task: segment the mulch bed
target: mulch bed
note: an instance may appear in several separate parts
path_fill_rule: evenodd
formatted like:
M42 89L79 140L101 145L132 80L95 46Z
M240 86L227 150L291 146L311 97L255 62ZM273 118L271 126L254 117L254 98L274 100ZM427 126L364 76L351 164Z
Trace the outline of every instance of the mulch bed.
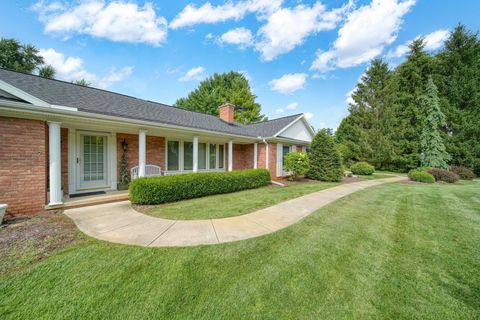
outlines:
M78 230L73 222L67 217L57 211L39 214L32 217L21 217L7 220L0 230L0 265L0 275L18 269L43 259L52 253L78 241L82 238L82 234Z

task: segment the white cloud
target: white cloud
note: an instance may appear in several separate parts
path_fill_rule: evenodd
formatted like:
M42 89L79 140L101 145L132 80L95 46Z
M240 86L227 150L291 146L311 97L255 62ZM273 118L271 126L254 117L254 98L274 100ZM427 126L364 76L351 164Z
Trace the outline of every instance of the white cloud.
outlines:
M256 45L256 49L261 52L262 59L266 61L272 60L279 55L286 53L292 50L297 46L302 44L308 36L323 30L329 30L334 29L341 20L344 14L350 6L350 2L344 7L330 11L327 11L324 5L319 2L317 2L310 7L306 5L299 5L293 8L283 8L276 11L269 16L266 24L259 29L258 33L260 40Z
M186 82L184 81L199 80L197 81L204 79L205 77L205 68L200 66L191 69L184 74L180 79L179 77L179 81Z
M276 115L277 114L280 114L285 112L285 110L281 108L279 108L275 110Z
M429 51L437 50L438 49L443 46L444 43L450 35L450 31L448 30L437 30L425 36L424 41L425 39L425 49Z
M130 66L123 67L119 70L113 70L108 74L104 76L99 76L84 69L82 59L77 57L65 57L65 55L51 48L47 49L40 49L39 52L44 59L46 64L52 65L56 71L56 78L67 81L73 81L83 79L92 84L92 86L103 88L107 88L113 84L113 83L121 81L132 73L134 67Z
M250 30L246 29L247 28L239 27L241 28L236 28L228 31L220 36L218 40L221 43L226 43L230 44L237 45L241 48L245 48L252 45L253 43L253 36Z
M307 121L308 120L309 120L313 118L314 116L313 114L309 112L305 112L304 115Z
M293 74L286 74L279 78L271 80L268 84L271 86L271 90L279 92L279 93L287 95L304 88L306 81L308 75L304 73L297 73Z
M433 51L438 49L443 46L444 42L450 35L450 31L448 30L441 29L428 34L423 37L425 42L425 50L429 51ZM403 44L400 45L394 50L389 51L387 55L388 58L399 58L407 54L409 50L408 45L414 40L411 40ZM419 36L414 39L421 38Z
M403 17L410 9L415 4L415 0L374 0L369 5L365 5L349 13L345 23L338 32L338 37L330 50L323 52L318 50L316 59L312 64L311 69L323 72L337 68L346 68L358 65L367 62L382 53L385 46L390 44L397 38L397 34L403 22Z
M294 102L289 104L285 107L285 109L290 110L296 110L298 107L298 102Z
M39 13L39 18L45 25L45 32L61 34L69 36L73 34L87 34L95 37L108 39L116 42L146 43L157 47L167 39L167 22L165 18L157 15L153 7L152 3L148 2L141 7L135 3L120 0L107 3L102 0L90 0L69 6L63 5L57 2L46 4L45 1L39 1L32 8Z
M198 8L195 4L188 4L170 23L170 28L175 29L191 26L198 24L206 23L210 24L232 20L239 20L244 17L247 13L257 12L260 18L280 8L282 1L280 0L250 0L235 3L228 1L224 4L215 6L208 2Z

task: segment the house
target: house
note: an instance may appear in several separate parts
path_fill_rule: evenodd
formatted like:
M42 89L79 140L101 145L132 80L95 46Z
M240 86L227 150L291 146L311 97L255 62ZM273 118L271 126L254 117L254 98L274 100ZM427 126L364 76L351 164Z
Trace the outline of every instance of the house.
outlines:
M128 170L138 165L138 176L145 176L145 167L152 164L161 168L161 174L174 174L187 172L226 171L250 168L267 168L275 179L281 179L286 174L283 168L283 158L289 151L304 150L311 143L314 133L304 115L300 114L247 125L234 122L234 106L228 103L219 107L219 117L182 109L103 90L18 72L0 69L0 203L8 203L8 215L33 214L48 208L62 205L63 201L70 196L97 191L116 191L119 178L119 162L125 145Z

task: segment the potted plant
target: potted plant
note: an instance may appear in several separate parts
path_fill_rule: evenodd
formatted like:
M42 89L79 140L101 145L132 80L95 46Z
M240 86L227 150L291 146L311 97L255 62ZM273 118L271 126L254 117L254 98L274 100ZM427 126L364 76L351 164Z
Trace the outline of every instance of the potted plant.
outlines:
M126 155L128 144L125 139L124 139L122 143L122 154L119 166L120 174L120 181L117 185L117 189L120 190L127 190L128 188L129 182L129 178L128 165Z

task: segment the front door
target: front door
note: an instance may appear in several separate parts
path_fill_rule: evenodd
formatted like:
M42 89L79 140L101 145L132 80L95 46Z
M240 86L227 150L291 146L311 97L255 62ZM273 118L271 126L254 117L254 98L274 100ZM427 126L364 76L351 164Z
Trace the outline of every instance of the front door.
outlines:
M108 187L107 156L107 141L108 137L106 135L83 133L79 133L77 138L79 148L77 158L78 186L79 189L95 189Z

